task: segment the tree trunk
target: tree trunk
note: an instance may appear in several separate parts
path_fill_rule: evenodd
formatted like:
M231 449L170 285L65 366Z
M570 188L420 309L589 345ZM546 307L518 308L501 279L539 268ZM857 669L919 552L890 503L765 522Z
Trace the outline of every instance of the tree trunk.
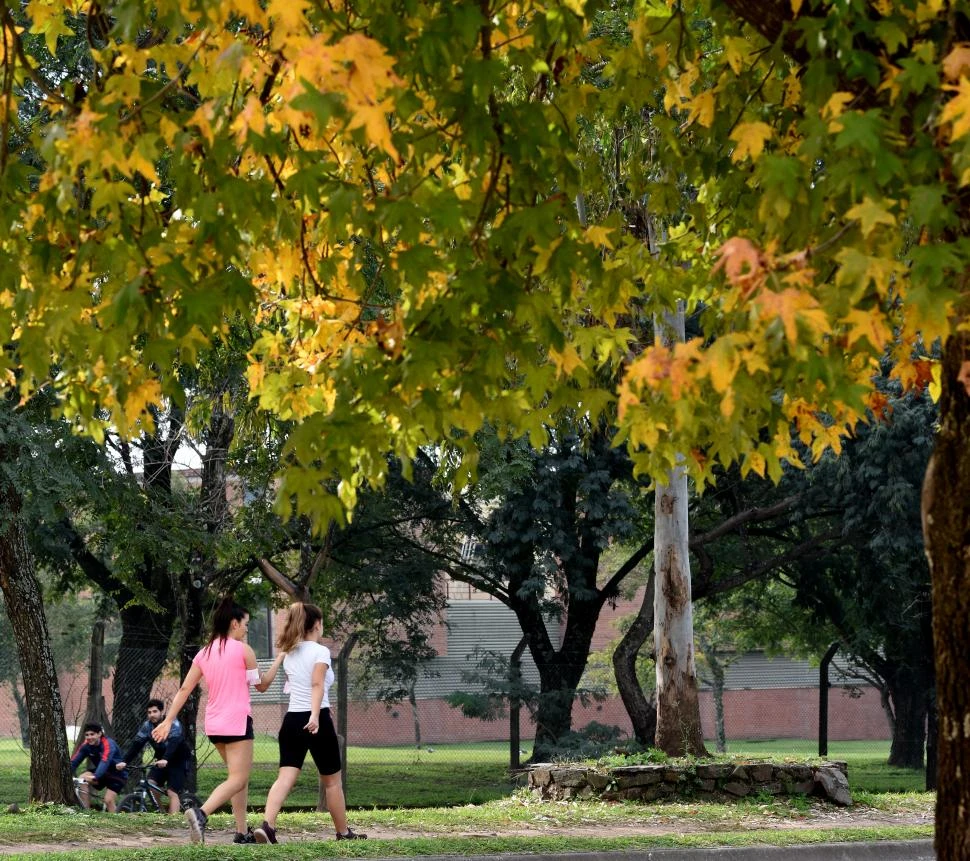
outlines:
M103 605L99 601L98 612L91 633L88 675L87 698L83 723L98 723L105 727L105 732L110 734L108 716L103 691L104 673L104 647L106 622L103 611Z
M521 661L528 642L527 638L522 636L509 658L509 687L510 691L509 706L509 734L510 756L510 772L519 769L521 764L521 728L520 724L521 706L520 692L522 683Z
M203 602L205 585L201 582L194 580L185 587L180 605L181 627L180 658L180 678L184 679L192 665L193 659L205 641ZM190 757L188 765L186 785L192 792L197 790L197 766L196 749L198 713L201 691L198 684L188 698L179 715L190 751Z
M8 480L2 480L0 486L0 587L16 642L28 713L28 734L31 753L29 797L31 801L74 805L76 801L69 765L69 754L63 710L39 583L36 578L21 511L21 496ZM0 464L12 456L7 446L0 450Z
M670 471L666 485L658 484L655 494L655 530L654 551L656 576L654 606L654 638L656 657L657 720L656 747L670 756L709 756L704 744L700 718L694 646L688 536L688 490L686 473L679 466ZM684 310L681 305L675 314L667 315L662 323L658 320L656 326L658 340L667 345L675 341L683 341L685 336Z
M151 695L154 684L164 667L168 656L168 645L172 634L174 610L161 615L140 604L129 604L120 611L122 632L113 684L114 703L112 713L112 727L115 740L123 746L131 740L144 719L146 703Z
M602 595L596 595L590 600L583 600L574 593L570 604L568 620L561 647L557 650L552 648L545 631L532 628L527 620L537 613L537 607L523 608L524 615L518 615L520 626L529 638L530 651L540 676L540 688L536 713L536 732L532 757L533 762L546 761L553 756L560 739L571 731L573 703L588 660L592 637L602 604Z
M966 811L970 809L970 685L970 654L966 648L970 638L970 455L970 397L963 381L970 355L970 333L951 335L944 348L940 408L940 428L923 489L923 525L932 580L934 642L939 733L935 847L939 861L964 861L970 857L970 830L966 826Z
M906 667L901 667L886 681L893 714L891 747L888 764L897 767L920 769L924 768L924 752L926 737L926 725L929 694L927 680L920 678L918 672Z
M12 695L16 706L21 738L21 742L25 749L30 750L29 723L27 704L15 681L12 687Z
M644 748L652 747L655 742L657 723L657 711L654 697L645 694L637 676L636 665L638 654L652 631L654 606L655 572L651 570L637 616L616 647L613 657L613 667L619 693L632 724L635 739Z
M715 714L715 750L719 753L724 753L726 749L726 739L724 711L725 666L720 659L716 649L712 647L707 650L702 643L700 647L702 649L711 675L710 683Z
M928 693L927 712L927 730L926 753L925 784L926 791L935 791L937 787L938 761L937 751L938 747L938 733L935 688Z
M414 683L411 684L409 691L408 700L410 704L411 708L414 733L415 747L420 750L421 744L421 731L419 714Z

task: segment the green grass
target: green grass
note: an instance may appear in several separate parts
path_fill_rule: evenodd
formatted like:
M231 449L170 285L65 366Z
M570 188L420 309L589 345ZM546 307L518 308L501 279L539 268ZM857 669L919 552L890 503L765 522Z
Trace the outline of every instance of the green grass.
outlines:
M507 773L508 745L504 742L433 745L433 753L411 747L349 747L348 756L347 802L352 808L365 809L384 807L442 807L482 803L508 797L515 788ZM924 788L923 771L890 768L887 764L889 742L831 742L828 758L848 761L850 786L854 793L919 792ZM0 809L13 802L25 802L30 759L14 740L0 740ZM806 740L781 739L768 741L741 741L728 744L728 755L771 759L811 759L817 756L817 743ZM277 746L273 737L259 736L255 746L255 763L249 791L254 806L262 804L277 772ZM226 774L211 745L200 747L199 794L205 796ZM313 809L317 800L317 782L309 762L286 805L294 809Z
M924 770L905 769L888 766L889 741L840 741L829 743L827 759L847 761L850 787L852 791L881 792L919 792L924 790L925 784ZM766 758L794 758L807 759L818 758L818 742L798 739L779 739L762 741L739 741L727 744L727 754Z
M326 814L282 813L278 823L285 845L260 847L260 853L283 859L315 859L329 857L373 857L597 851L643 851L660 847L691 847L787 845L834 841L927 839L933 834L931 825L854 824L849 818L833 827L817 827L805 818L814 812L803 804L776 799L767 804L609 803L595 801L541 802L523 791L505 799L474 807L354 811L351 823L376 839L347 845L332 840L332 824ZM16 814L0 814L0 848L36 846L38 851L3 856L24 861L50 861L50 846L77 841L69 856L80 861L133 861L144 858L189 861L197 859L252 858L253 848L213 843L203 847L185 846L182 826L161 815L116 816L79 812L49 805ZM931 797L882 795L880 812L928 815L932 808ZM213 832L224 834L233 828L230 815L221 812L209 820ZM586 832L548 837L538 832L568 828ZM137 848L111 849L124 839L144 841ZM823 822L831 817L829 808L817 802L813 811L824 810ZM164 837L166 844L148 848Z

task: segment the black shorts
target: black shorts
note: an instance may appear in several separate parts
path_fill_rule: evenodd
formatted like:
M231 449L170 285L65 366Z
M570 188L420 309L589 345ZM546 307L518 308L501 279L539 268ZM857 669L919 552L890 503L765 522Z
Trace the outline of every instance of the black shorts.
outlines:
M166 767L153 766L149 772L148 778L152 781L161 786L167 785L168 789L177 793L181 793L185 787L188 759L187 755L177 755L169 759Z
M127 782L127 775L123 777L117 774L105 774L101 779L93 779L89 781L90 786L96 789L108 789L120 794Z
M324 708L320 711L318 732L314 735L304 729L310 717L311 711L297 712L286 712L279 733L280 767L302 768L307 752L311 755L319 773L324 776L341 772L341 762L339 745L329 708Z
M214 744L227 744L244 740L254 740L253 721L251 714L247 719L246 732L242 735L208 735L208 740Z

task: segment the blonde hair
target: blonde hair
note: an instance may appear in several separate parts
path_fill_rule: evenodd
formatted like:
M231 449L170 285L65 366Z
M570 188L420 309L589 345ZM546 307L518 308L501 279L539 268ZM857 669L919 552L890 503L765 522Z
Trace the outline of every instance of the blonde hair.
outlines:
M276 647L281 651L289 651L323 618L322 611L316 605L297 602L290 606L284 625L276 640Z

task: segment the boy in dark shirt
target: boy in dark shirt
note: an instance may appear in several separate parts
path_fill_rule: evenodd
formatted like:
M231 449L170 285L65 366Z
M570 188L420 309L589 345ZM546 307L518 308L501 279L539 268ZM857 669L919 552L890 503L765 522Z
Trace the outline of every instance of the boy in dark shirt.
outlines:
M148 779L161 786L167 785L170 814L181 813L180 794L184 788L186 773L186 767L190 752L181 724L177 719L173 721L169 736L165 742L155 742L151 735L152 730L164 719L164 703L158 699L150 699L147 705L147 718L139 728L135 736L123 755L123 760L116 765L117 770L122 770L140 754L147 743L151 746L156 760L148 775Z
M79 792L82 804L86 809L91 805L87 785L99 789L103 788L105 809L109 812L115 812L117 795L124 788L128 775L122 764L122 769L117 767L121 759L119 747L114 740L104 735L102 725L95 723L87 723L83 729L83 740L78 745L71 759L71 771L75 772L82 761L87 760L88 768L80 777L86 784Z

